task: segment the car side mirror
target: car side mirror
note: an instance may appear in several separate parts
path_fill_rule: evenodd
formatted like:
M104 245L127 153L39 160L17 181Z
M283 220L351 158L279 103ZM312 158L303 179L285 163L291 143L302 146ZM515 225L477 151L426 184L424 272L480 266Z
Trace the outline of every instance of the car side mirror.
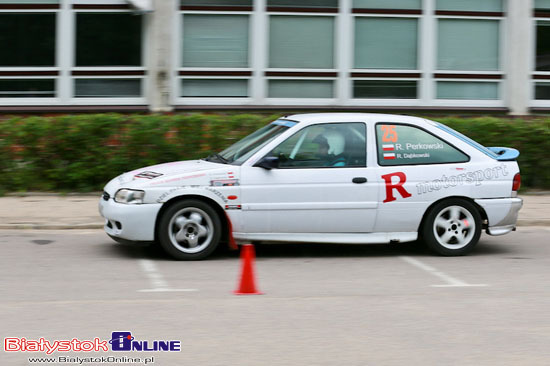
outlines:
M277 157L270 156L266 156L256 163L254 166L263 168L267 170L275 169L279 167L279 158Z

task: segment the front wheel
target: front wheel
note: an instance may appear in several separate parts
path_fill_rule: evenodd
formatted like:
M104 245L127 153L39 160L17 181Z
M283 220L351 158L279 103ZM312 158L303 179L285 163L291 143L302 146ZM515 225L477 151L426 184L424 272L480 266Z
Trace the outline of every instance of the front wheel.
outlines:
M169 207L162 215L159 222L158 238L161 245L168 254L174 258L180 260L198 260L203 259L210 255L217 248L221 235L222 226L218 216L214 209L206 203L196 200L187 200L178 202Z
M450 199L436 204L430 211L423 225L422 232L423 239L430 249L441 255L450 256L455 256L464 255L470 252L476 245L481 235L481 216L476 207L471 203L465 200L459 199Z

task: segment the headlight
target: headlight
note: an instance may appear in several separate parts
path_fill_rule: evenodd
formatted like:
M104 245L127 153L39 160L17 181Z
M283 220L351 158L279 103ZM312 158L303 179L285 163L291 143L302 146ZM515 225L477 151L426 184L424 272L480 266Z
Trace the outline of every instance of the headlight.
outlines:
M115 195L114 200L119 203L132 204L141 204L143 203L143 199L145 192L140 190L122 189L121 189L117 191Z

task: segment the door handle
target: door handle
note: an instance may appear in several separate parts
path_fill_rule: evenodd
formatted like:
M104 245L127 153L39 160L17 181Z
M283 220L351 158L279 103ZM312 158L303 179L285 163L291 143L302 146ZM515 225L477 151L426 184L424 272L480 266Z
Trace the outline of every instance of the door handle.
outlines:
M366 183L367 182L367 178L363 177L356 177L352 179L352 182L358 184Z

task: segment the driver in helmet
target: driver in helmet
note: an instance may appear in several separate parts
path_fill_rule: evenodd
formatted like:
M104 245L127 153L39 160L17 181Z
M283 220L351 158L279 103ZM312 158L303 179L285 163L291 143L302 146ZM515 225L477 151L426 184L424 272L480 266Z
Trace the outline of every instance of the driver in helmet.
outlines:
M341 166L345 166L345 159L341 156L339 157L329 152L330 150L330 145L327 138L321 134L320 134L312 141L318 144L318 148L317 157L321 162L323 166L335 166L333 167Z

